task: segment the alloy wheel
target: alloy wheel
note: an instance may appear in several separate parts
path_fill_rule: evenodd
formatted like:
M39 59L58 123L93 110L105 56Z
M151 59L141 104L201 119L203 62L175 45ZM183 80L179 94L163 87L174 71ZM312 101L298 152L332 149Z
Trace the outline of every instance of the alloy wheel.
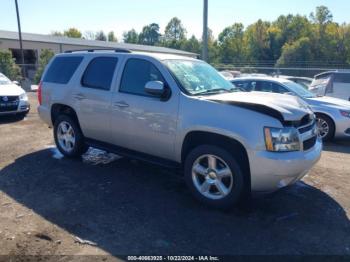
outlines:
M59 144L62 149L68 153L69 153L74 149L75 143L75 135L73 127L68 123L68 122L64 121L60 123L57 129L57 139Z
M322 139L326 137L328 134L330 130L329 124L324 119L320 118L318 118L317 121L317 125L319 134Z
M201 156L195 161L192 167L192 179L195 186L198 191L204 196L210 199L217 200L222 199L228 195L229 195L232 190L233 186L233 175L231 170L227 163L223 160L217 156L209 154Z

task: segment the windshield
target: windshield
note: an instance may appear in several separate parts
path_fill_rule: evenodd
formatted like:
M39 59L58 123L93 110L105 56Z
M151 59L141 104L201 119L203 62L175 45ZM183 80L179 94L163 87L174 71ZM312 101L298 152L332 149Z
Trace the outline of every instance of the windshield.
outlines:
M163 62L178 81L187 92L193 95L200 95L220 93L229 92L236 92L241 91L228 81L223 78L215 69L208 64L204 62L195 60L196 61L188 60L165 60Z
M0 73L0 85L6 85L11 84L11 82L7 77Z
M310 98L315 97L317 96L307 90L301 85L294 82L285 82L284 85L288 87L290 91L291 91L304 98Z

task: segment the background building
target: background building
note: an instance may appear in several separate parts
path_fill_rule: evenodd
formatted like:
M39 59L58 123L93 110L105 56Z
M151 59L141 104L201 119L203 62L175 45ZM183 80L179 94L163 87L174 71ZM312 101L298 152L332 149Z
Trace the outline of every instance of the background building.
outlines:
M56 53L61 53L70 50L90 49L107 48L107 49L120 48L128 49L132 51L152 52L173 54L197 58L197 54L163 47L149 46L133 44L88 40L75 38L61 37L46 35L27 33L22 33L24 53L24 63L25 71L27 78L33 79L38 64L38 60L43 49L49 49ZM0 49L9 49L16 60L16 63L20 65L20 61L19 37L17 32L0 30Z

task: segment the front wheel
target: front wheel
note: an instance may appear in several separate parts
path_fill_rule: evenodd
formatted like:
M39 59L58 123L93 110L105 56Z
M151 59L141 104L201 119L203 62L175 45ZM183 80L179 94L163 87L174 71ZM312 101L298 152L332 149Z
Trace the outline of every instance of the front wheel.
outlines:
M217 208L226 209L232 207L237 204L243 195L244 189L244 180L242 171L235 159L229 152L216 146L208 145L204 145L196 148L187 156L185 163L185 179L188 186L193 195L201 202L207 205Z
M88 148L85 143L84 138L79 126L74 119L69 116L65 115L61 115L56 119L54 126L54 137L56 145L60 152L65 156L69 158L75 158L79 157L86 152Z
M334 137L335 130L335 126L332 120L328 116L322 115L317 115L317 122L318 130L319 134L323 141L331 141Z

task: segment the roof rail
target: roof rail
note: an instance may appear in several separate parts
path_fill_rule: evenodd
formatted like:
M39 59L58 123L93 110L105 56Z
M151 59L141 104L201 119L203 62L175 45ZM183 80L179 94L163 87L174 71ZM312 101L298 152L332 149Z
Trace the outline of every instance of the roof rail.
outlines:
M113 51L119 53L131 53L131 51L127 49L119 48L101 48L99 49L86 49L72 50L68 50L63 53L67 53L82 52L87 52L104 51Z

